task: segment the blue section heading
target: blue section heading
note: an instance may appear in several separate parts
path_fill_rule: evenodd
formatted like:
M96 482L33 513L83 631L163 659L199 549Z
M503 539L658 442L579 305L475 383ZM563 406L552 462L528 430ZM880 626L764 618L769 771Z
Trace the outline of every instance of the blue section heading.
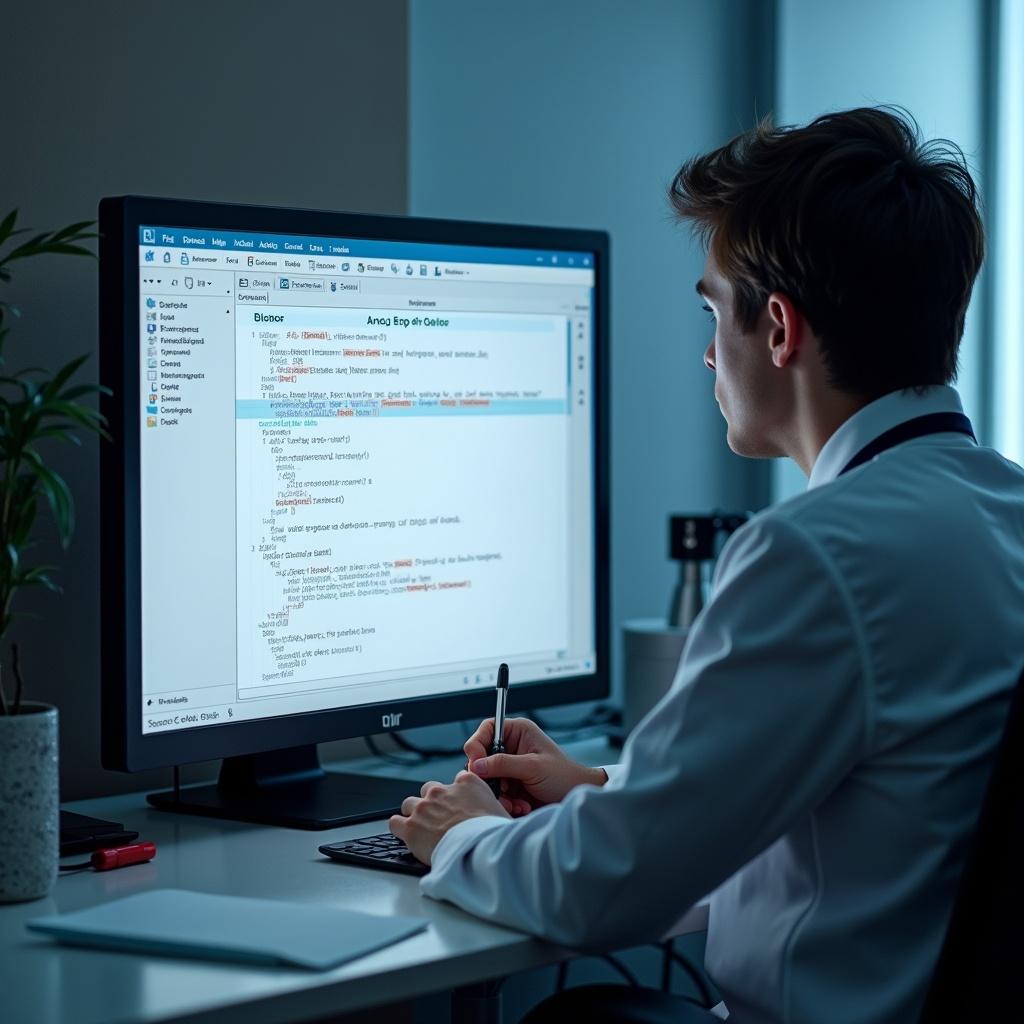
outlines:
M139 227L139 244L188 249L202 249L340 257L351 256L368 258L543 266L564 268L585 269L594 268L594 253L585 251L554 251L393 241L328 238L314 236L222 231L197 228L163 227L154 225Z

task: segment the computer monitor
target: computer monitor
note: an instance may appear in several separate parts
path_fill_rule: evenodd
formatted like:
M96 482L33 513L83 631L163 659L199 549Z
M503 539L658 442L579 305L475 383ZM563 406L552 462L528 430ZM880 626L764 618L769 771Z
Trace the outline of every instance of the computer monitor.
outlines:
M609 686L607 240L605 233L130 197L104 199L100 205L101 380L113 393L103 402L113 438L101 454L103 761L108 768L132 771L224 757L219 783L150 796L153 804L212 815L317 828L388 814L408 795L409 783L322 772L315 749L319 742L489 715L498 663L511 666L510 708L522 710L604 697Z

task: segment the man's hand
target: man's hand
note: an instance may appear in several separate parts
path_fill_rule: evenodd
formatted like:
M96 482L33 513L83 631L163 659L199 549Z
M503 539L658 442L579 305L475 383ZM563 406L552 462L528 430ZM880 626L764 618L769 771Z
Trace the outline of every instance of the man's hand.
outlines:
M507 752L503 754L489 755L494 735L494 719L485 720L464 746L471 771L481 779L501 779L501 805L514 817L521 816L542 805L559 802L574 787L581 784L603 785L608 778L600 768L589 768L572 760L531 720L520 718L505 720L503 739Z
M460 822L476 816L489 816L510 817L485 783L469 772L461 771L450 786L436 782L428 782L423 785L420 797L410 796L403 801L400 814L391 817L389 823L390 831L402 841L419 860L430 865L435 846L449 829Z

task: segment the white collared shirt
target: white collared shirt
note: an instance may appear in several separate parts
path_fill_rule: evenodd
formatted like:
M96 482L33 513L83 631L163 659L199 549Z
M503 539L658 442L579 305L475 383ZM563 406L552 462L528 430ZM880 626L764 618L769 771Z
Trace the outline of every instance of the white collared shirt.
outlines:
M889 394L854 414L825 444L812 470L808 492L761 513L731 538L720 558L711 599L690 632L673 687L630 736L620 768L603 788L584 786L521 819L475 818L453 828L440 842L421 890L484 917L572 946L606 949L657 940L697 898L713 890L705 963L739 1024L905 1024L917 1017L939 949L1011 690L1024 663L1024 470L962 434L946 433L910 440L841 476L844 466L862 447L896 424L926 413L961 410L955 390Z

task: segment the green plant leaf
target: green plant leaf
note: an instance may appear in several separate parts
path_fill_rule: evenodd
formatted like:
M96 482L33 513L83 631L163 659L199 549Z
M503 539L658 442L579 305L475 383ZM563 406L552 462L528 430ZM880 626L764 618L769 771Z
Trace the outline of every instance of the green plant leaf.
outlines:
M42 254L56 254L77 255L91 257L95 257L95 253L85 247L68 243L56 243L50 242L40 249L38 253L31 253L31 255Z
M64 390L59 397L63 400L68 401L72 401L88 394L111 394L110 389L98 384L81 384Z
M17 219L18 211L16 207L8 213L0 224L0 243L4 242L13 233L15 224Z
M31 470L38 478L52 510L62 547L67 548L74 530L74 514L72 497L65 481L45 465L37 453L26 447L24 454Z
M53 399L41 406L41 415L46 416L62 415L74 420L89 430L102 434L106 419L98 410L82 405L60 399Z
M16 586L41 586L56 593L62 593L62 588L50 577L49 573L56 570L56 566L38 566L26 571L17 578Z
M13 543L21 549L28 547L27 541L35 521L37 510L37 503L36 496L31 492L34 488L34 479L29 475L29 489L16 494L15 503L18 509L11 533Z
M0 259L0 267L14 260L45 254L60 254L94 256L92 250L75 243L98 238L98 233L86 230L93 227L95 222L91 221L83 221L74 223L56 231L36 234L17 246ZM17 214L16 210L10 212L0 224L0 244L17 235L26 233L26 229L14 229ZM10 280L10 272L0 269L0 279Z
M86 229L93 227L96 222L92 220L77 222L57 231L53 233L52 238L57 241L66 240L71 237L82 238L94 238L99 236L96 232L84 233Z
M63 242L57 243L46 240L42 241L32 240L14 249L4 258L3 263L5 264L17 259L23 259L38 255L55 254L94 256L92 251L81 246Z
M17 575L18 565L18 551L14 545L8 544L3 550L0 560L0 576L2 576L3 584L4 589L9 592L12 588Z
M57 394L60 390L67 382L88 359L90 355L86 354L74 359L61 368L45 386L43 389L48 396Z
M0 619L0 636L15 616L9 612L9 599L19 586L33 586L61 592L51 575L53 566L25 567L26 552L37 544L33 538L44 494L63 548L67 548L75 529L74 500L66 481L45 463L35 446L51 439L81 447L83 430L108 438L106 417L89 403L89 396L111 394L110 389L94 383L71 383L89 357L80 355L54 373L38 366L0 374L0 463L4 464L0 477L0 581L6 611ZM18 227L18 210L11 210L0 221L0 282L11 281L11 262L45 254L95 257L94 247L84 244L98 238L94 221L78 221L51 232L37 232ZM0 302L0 366L4 366L3 349L10 332L5 320L21 314L4 298Z
M36 235L27 241L22 243L5 256L2 262L5 263L13 259L20 258L21 253L43 244L49 238L48 233L43 232Z
M38 439L55 438L65 442L73 444L80 447L82 443L81 438L73 431L77 425L71 422L58 423L39 430L35 433L34 440Z

